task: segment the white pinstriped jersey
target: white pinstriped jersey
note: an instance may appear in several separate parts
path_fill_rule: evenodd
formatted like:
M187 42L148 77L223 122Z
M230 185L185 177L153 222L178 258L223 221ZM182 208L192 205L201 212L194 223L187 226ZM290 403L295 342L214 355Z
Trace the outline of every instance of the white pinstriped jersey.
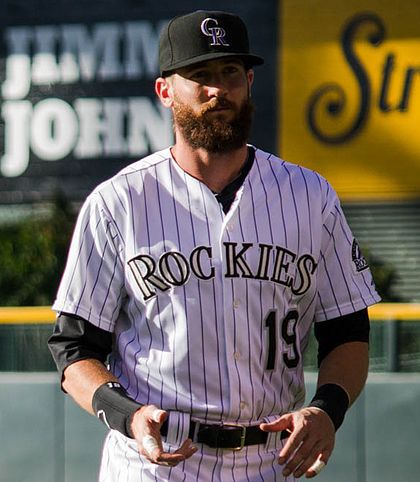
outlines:
M347 224L335 193L325 179L314 172L284 161L257 149L253 165L228 213L224 214L213 193L201 182L185 173L171 158L170 150L166 149L133 164L95 189L82 208L75 231L67 265L53 309L73 313L116 335L110 367L130 396L143 404L153 404L166 410L190 413L195 419L256 424L265 417L276 416L301 406L305 397L302 358L312 323L334 318L365 308L379 300L368 268Z
M80 213L67 265L54 306L55 310L77 314L101 328L115 333L115 348L110 367L131 396L143 404L153 403L167 410L186 411L206 420L228 420L248 423L258 421L264 416L290 411L303 402L304 390L301 358L312 322L334 318L363 308L379 300L368 269L359 269L353 254L353 237L347 225L335 194L326 181L315 173L257 150L253 166L228 214L224 214L211 191L203 184L180 169L171 157L167 149L133 164L97 188L89 197Z

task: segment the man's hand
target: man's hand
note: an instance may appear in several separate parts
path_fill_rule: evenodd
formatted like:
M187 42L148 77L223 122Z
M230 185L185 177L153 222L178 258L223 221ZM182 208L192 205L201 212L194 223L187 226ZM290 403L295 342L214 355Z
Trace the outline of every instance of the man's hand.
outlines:
M139 453L153 463L158 465L171 466L175 466L186 459L192 456L197 450L190 439L185 440L181 446L173 453L164 452L160 432L161 426L168 416L167 412L163 411L152 405L148 405L140 408L134 415L131 427L138 445Z
M285 476L292 474L298 478L305 474L307 478L315 477L322 469L327 462L333 450L335 441L335 428L329 416L323 410L313 407L308 407L291 413L285 414L273 422L260 424L260 428L265 431L274 432L285 430L290 431L290 436L279 454L279 464L284 465L283 474Z

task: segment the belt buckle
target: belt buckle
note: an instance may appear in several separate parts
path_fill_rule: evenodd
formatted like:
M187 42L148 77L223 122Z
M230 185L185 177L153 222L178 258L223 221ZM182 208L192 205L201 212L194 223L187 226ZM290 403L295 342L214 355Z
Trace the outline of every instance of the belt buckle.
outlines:
M246 433L247 427L241 424L231 423L222 423L222 428L226 427L237 428L235 429L240 428L241 430L240 441L240 445L235 447L229 447L228 449L235 451L240 451L244 448L245 444Z

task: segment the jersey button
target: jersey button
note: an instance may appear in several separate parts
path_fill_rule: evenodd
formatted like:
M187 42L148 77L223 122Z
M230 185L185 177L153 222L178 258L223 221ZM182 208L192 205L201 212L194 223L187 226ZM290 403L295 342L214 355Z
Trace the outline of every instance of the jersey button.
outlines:
M240 301L238 300L234 300L233 303L233 308L236 309L239 307L240 303Z
M247 407L247 403L243 401L241 401L240 404L240 409L242 409L242 410L246 408Z
M236 351L235 353L234 351L234 359L236 360L240 360L241 358L241 357L240 353Z

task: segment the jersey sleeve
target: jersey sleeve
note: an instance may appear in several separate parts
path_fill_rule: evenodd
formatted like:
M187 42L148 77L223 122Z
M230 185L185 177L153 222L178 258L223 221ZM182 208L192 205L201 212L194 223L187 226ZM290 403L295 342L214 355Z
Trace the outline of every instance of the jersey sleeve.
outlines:
M114 324L119 312L124 293L124 286L123 265L120 254L117 231L105 208L101 202L101 198L97 193L93 193L88 198L80 211L73 235L68 256L66 267L62 277L53 309L58 312L63 312L76 315L107 331L113 331Z
M322 228L321 249L317 273L318 299L315 314L315 321L322 321L343 316L363 309L381 300L376 291L372 275L367 262L363 256L358 243L351 231L344 214L337 196L333 190L329 187L328 199L324 211L325 215Z

